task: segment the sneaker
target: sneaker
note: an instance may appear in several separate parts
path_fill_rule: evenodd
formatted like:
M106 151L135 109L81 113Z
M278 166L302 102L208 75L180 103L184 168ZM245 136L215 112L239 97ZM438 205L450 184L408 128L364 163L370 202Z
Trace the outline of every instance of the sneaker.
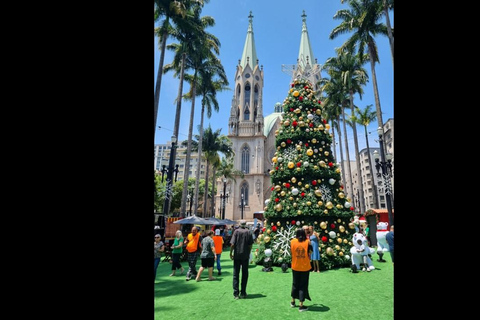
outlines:
M308 309L308 307L304 306L300 306L299 308L299 312L307 311Z
M235 301L236 300L239 300L240 299L239 296L234 296Z
M218 271L218 276L222 275L221 274L221 271Z
M246 293L240 293L240 298L242 299L246 299L247 295Z
M292 308L296 307L295 302L291 302L290 304L291 308Z

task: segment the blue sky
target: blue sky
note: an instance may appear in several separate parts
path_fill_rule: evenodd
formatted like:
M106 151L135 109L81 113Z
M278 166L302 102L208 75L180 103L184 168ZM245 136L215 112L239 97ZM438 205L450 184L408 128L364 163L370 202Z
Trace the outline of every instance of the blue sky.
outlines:
M323 65L328 58L336 56L335 48L340 47L350 34L340 36L333 40L329 40L329 33L342 22L332 18L338 10L348 9L347 4L341 4L341 0L298 0L294 1L280 0L271 1L247 0L210 0L203 9L202 16L209 15L215 19L216 25L206 30L218 37L221 43L219 56L225 69L231 88L233 88L236 66L241 57L247 33L249 12L252 11L254 36L258 60L264 71L263 105L264 117L272 112L276 102L283 102L288 93L291 76L282 71L282 64L291 65L296 64L300 43L303 9L307 15L306 22L313 53L319 64ZM391 53L387 37L376 37L380 62L376 64L376 71L383 121L394 117L393 74ZM173 133L175 117L175 100L178 92L179 80L173 77L173 73L163 74L157 123L162 128L156 130L155 143L160 144L169 142ZM228 122L233 92L230 90L218 93L217 98L220 108L219 113L213 112L211 118L204 117L204 127L211 125L213 131L222 128L221 134L228 134ZM182 101L179 135L179 141L188 139L188 133L191 102ZM364 93L361 101L357 94L354 98L354 103L362 109L371 104L374 111L375 105L372 78L364 88ZM378 126L376 119L367 129L372 133L369 138L369 147L378 147L376 130ZM159 63L159 39L154 36L154 77L156 82ZM198 133L197 128L200 123L200 97L195 102L194 133ZM366 147L364 136L363 127L357 127L360 150ZM353 133L348 129L350 160L354 160ZM166 50L164 65L173 61L173 54ZM187 92L189 87L187 83L184 83L183 92ZM364 66L370 76L370 63ZM393 14L390 13L390 20L393 26ZM174 39L169 39L166 43L173 43Z

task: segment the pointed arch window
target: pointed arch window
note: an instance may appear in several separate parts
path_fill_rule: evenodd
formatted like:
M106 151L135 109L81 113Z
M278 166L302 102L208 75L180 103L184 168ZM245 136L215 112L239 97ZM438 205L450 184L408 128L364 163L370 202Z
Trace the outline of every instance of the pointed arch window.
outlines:
M250 162L250 149L247 144L242 148L241 153L241 169L244 174L248 174L249 172Z
M248 206L249 204L249 189L248 184L247 182L243 182L240 189L240 200L243 194L244 203L244 206Z
M245 100L244 107L244 120L250 120L250 111L249 109L250 103L251 87L249 82L248 81L245 85L244 90L244 102Z
M250 120L250 111L248 107L249 106L247 106L244 112L244 120Z

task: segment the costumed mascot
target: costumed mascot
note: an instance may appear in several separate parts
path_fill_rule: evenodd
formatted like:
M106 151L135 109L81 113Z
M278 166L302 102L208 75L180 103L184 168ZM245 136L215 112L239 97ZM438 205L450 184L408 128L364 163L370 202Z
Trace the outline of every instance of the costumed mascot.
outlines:
M351 269L353 273L357 273L361 269L360 265L363 264L363 271L370 271L375 269L372 262L371 258L371 254L375 249L368 247L367 238L361 233L357 232L353 234L352 241L353 245L350 250L352 265ZM361 252L357 252L362 248L364 250Z
M388 230L388 222L378 222L377 225L377 230L376 234L377 242L377 248L376 252L380 258L376 261L383 262L387 262L383 258L384 253L390 250L387 242L386 241L386 235L389 231Z

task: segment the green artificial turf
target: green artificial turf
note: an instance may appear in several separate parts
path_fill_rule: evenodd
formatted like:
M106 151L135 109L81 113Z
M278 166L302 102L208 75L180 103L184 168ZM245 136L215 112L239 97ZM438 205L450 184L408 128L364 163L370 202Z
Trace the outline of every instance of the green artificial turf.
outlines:
M188 269L187 261L181 263L186 270L182 276L178 270L176 276L170 277L171 263L161 262L158 268L154 288L154 320L209 319L253 319L320 319L351 320L355 319L384 320L393 319L393 266L388 252L383 257L387 262L377 262L378 256L373 253L372 260L376 269L368 272L351 273L349 268L322 271L318 273L310 272L309 290L312 301L306 300L304 304L310 310L300 313L298 309L298 299L296 308L290 308L292 275L290 268L284 274L280 267L273 266L273 272L263 272L261 265L250 264L246 299L234 300L233 293L233 262L229 257L228 248L221 255L222 275L218 277L216 267L214 273L215 281L208 281L208 269L202 273L202 281L198 282L194 280L186 281L185 274ZM197 260L197 271L200 267L201 259Z

